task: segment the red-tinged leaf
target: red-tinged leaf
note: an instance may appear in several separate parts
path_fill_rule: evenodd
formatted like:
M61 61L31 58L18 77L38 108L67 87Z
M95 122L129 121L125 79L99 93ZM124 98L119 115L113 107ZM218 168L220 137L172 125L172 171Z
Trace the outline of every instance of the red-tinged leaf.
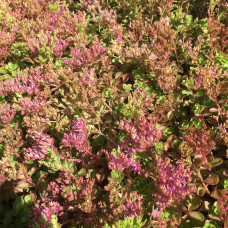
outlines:
M15 131L17 131L18 130L19 122L16 122L15 127Z
M217 120L211 117L210 117L206 119L207 122L213 125L218 125L218 124Z
M211 174L203 181L206 183L210 185L216 185L219 181L219 176L216 174Z
M18 182L16 187L14 187L14 190L18 192L23 192L23 190L28 188L32 187L32 185L25 181L20 181Z
M218 199L221 195L221 190L217 189L213 191L210 195L212 197L216 199Z
M30 177L36 172L36 168L34 167L33 166L29 172Z
M194 211L193 211L189 213L189 216L194 219L201 221L204 221L205 219L202 213Z
M222 168L217 171L217 172L219 176L219 177L223 178L227 178L228 176L228 169Z
M119 78L124 74L122 72L117 72L115 75L116 80L117 79Z
M169 142L165 142L164 145L164 150L167 151L168 151L168 150L170 147L170 143Z
M189 211L191 211L197 209L200 205L201 201L199 197L195 196L188 196L185 201L186 206L187 206Z
M173 112L171 110L167 113L167 117L169 120L172 119L173 115Z
M31 58L28 57L24 57L23 60L28 62L34 64L34 63Z
M209 210L211 206L211 203L208 201L204 201L204 204L203 205L206 211L210 211Z
M177 221L177 222L178 227L181 223L181 214L179 213L177 213L174 215Z
M196 183L189 183L186 185L190 186L194 186L198 187L202 184L198 182L194 182Z
M175 135L171 135L167 138L167 142L172 142L176 139Z
M196 158L193 163L193 164L197 167L201 166L204 162L204 159L202 158Z
M158 123L157 122L156 127L157 129L163 131L167 129L167 126L162 125Z
M216 213L211 213L207 215L209 216L208 217L213 220L218 221L222 221L219 215L214 214Z
M124 74L122 78L123 83L126 83L129 79L129 75L128 74Z
M211 207L211 203L208 201L203 201L202 206L197 210L200 211L207 211L208 212Z
M219 158L215 158L211 163L212 167L215 167L223 163L223 159Z
M206 191L204 187L202 186L201 186L197 188L197 196L198 194L201 198L205 193Z
M23 197L24 202L28 204L30 204L34 202L36 202L34 201L38 198L37 197L35 193L30 193L32 194L29 194Z
M206 166L208 169L212 168L212 165L209 161L208 163L207 161Z
M212 112L218 112L218 109L216 108L210 108L209 111Z
M212 173L210 171L204 168L203 167L200 171L201 175L204 179L210 175Z

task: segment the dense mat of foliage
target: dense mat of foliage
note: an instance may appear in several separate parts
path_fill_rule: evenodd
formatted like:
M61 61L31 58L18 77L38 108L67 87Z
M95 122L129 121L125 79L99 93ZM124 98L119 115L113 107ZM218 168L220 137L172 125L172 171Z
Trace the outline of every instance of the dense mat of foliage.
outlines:
M228 106L227 3L221 0L175 0L87 0L81 1L67 0L63 1L47 0L0 0L0 227L34 227L67 227L104 228L151 227L195 227L214 228L228 226Z

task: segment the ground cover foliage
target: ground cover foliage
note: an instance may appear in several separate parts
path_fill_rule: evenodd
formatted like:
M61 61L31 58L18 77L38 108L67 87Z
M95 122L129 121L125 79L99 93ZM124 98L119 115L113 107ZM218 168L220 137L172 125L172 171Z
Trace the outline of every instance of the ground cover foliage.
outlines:
M81 1L67 0L63 1L47 0L0 0L0 227L57 227L113 228L142 227L194 227L215 228L228 226L228 149L228 105L227 8L227 1L217 0L87 0Z

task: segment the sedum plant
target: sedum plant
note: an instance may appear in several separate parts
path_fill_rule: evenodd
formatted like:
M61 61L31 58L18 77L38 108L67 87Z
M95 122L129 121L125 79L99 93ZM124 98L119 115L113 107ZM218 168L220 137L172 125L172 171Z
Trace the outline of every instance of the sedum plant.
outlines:
M92 0L0 0L0 197L0 228L11 227L64 227L68 228L133 227L228 227L228 171L227 167L228 149L228 108L227 3L223 0L197 1L133 0Z

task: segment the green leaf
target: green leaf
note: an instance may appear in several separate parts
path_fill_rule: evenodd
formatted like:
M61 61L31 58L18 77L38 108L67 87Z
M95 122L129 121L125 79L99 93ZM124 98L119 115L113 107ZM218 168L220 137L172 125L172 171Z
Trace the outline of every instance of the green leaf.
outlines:
M125 92L127 92L131 91L132 85L130 84L123 84L123 89L124 87Z
M192 212L189 212L189 216L194 219L201 221L204 221L205 219L202 213L194 211L190 211Z
M115 98L114 90L111 88L107 88L105 92L104 93L105 97L110 98Z
M3 143L1 143L0 146L0 157L1 155L4 151L5 144Z
M111 175L112 177L120 182L123 180L124 176L122 173L115 170L112 170Z
M219 181L219 176L216 174L211 174L203 181L206 183L210 185L216 185Z
M203 111L204 107L205 106L198 104L200 103L198 103L194 105L193 110L196 115L198 115Z
M67 158L66 157L63 161L63 166L66 170L71 172L72 174L74 172L74 168L71 166L74 166L74 162L69 162Z
M201 198L205 193L206 191L204 187L203 186L199 186L197 189L197 196L198 194Z
M63 61L61 60L57 60L55 63L55 68L57 69L61 67L62 67L63 63Z
M224 188L228 190L228 178L222 180L222 185L223 183Z
M53 4L49 4L48 7L50 11L52 11L56 12L59 8L59 3L55 3Z
M93 150L97 152L98 151L104 146L106 141L106 137L102 135L100 135L92 141L91 144L93 148Z
M217 201L215 202L214 203L212 207L213 212L218 215L219 215L219 212L217 208Z
M219 61L223 66L223 68L228 68L228 57L221 53L222 52L217 52L216 55Z
M39 55L38 58L41 63L44 64L47 62L48 58L45 57L41 55Z
M203 228L219 228L220 227L215 221L207 220L206 220L204 225Z
M0 74L5 74L6 72L6 71L5 67L0 67Z
M192 118L191 121L196 128L196 129L200 130L203 124L204 123L200 121L200 120L196 118Z
M144 226L146 222L147 221L142 221L142 218L141 217L137 217L131 216L133 217L128 217L123 220L119 220L116 224L117 225L112 225L112 227L111 227L107 224L106 223L105 228L140 228Z
M156 142L155 145L155 150L157 151L158 155L161 155L163 153L164 149L164 143L162 142Z
M28 217L24 216L19 219L23 222L26 222L30 219Z
M169 221L172 217L172 215L176 214L176 212L172 210L168 210L170 211L162 212L161 214L162 218L163 218L167 217Z
M95 172L94 169L89 169L88 172L90 178L93 178L95 176Z
M32 185L25 181L20 181L18 182L16 187L14 187L14 191L15 190L18 192L23 192L25 188L26 189L32 187Z
M9 71L10 72L11 72L15 71L18 67L19 66L15 63L9 62L5 67L5 69Z
M85 168L81 168L77 174L80 176L86 173L86 169Z
M221 195L221 190L220 189L216 189L209 195L212 197L216 199L218 199Z
M212 167L215 167L223 163L223 159L221 158L215 158L211 163Z
M37 197L35 193L30 194L26 195L23 199L24 199L24 203L28 205L29 205L35 202L35 201Z
M181 142L181 140L177 140L179 139L173 141L173 145L174 149L178 149L179 146Z
M135 179L134 188L138 191L136 192L143 193L144 191L144 190L148 185L147 180L144 178L137 176Z
M5 74L2 76L1 77L6 80L7 79L10 77L10 74Z
M188 196L185 201L185 203L189 211L195 210L196 209L200 206L201 201L199 197L195 196Z
M169 127L162 133L166 136L171 135L173 132L173 128L171 127Z
M192 21L192 15L186 15L186 23L188 26L191 25Z
M3 223L3 224L7 225L7 228L9 223L10 225L13 221L13 219L11 215L10 211L6 211L5 213L5 217L3 221L2 219Z

